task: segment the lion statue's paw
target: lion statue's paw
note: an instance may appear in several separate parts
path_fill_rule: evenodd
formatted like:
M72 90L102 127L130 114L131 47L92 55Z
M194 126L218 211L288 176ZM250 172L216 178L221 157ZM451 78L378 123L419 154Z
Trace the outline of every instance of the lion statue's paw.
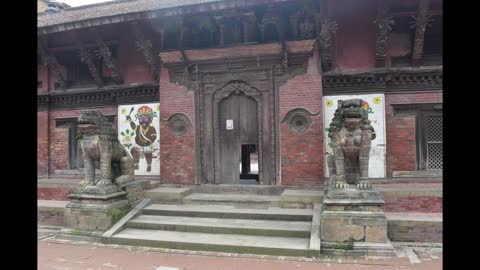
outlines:
M105 179L101 179L97 182L96 186L105 186L112 185L112 181L109 179L103 178Z
M364 180L362 181L360 181L357 185L358 189L371 189L372 187L372 186L368 181Z
M344 181L336 181L334 184L334 188L337 189L345 189L349 188L349 184L348 184Z
M114 180L114 183L118 185L122 185L132 181L134 180L134 177L130 175L122 175L118 177Z
M93 180L89 180L90 179L86 180L82 180L79 184L79 187L94 186L95 184Z

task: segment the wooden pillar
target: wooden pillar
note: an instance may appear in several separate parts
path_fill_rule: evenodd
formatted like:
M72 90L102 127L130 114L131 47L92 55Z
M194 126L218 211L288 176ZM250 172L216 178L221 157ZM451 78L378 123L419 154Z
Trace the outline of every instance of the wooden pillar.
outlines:
M219 28L220 36L219 45L222 46L224 45L225 29L225 16L214 16L215 20Z
M256 25L256 16L254 12L252 11L253 12L244 13L242 14L243 32L243 42L246 43L250 41L250 38L249 38L252 34L250 30L252 27L252 26Z
M412 65L417 66L421 65L422 55L423 57L424 36L426 28L428 21L428 12L429 8L430 0L420 0L419 3L415 24L416 29L415 34L414 44L412 56Z

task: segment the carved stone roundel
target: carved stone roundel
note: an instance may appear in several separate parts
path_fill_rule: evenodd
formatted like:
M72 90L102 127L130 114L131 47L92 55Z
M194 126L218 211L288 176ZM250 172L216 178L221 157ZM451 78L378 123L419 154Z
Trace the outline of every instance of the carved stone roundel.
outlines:
M173 135L178 136L182 136L187 130L191 125L191 124L188 118L185 114L181 113L176 113L169 117L167 121L166 126L169 128Z
M308 111L305 109L299 108L289 111L282 122L286 122L287 125L290 130L296 133L300 134L305 132L308 130L312 123L311 116L317 114L312 114Z

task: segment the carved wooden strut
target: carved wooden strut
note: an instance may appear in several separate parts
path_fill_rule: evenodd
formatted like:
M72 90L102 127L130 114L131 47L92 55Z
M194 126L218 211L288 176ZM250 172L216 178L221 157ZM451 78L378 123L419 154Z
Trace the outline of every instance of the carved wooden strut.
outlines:
M58 81L60 86L60 89L65 89L66 87L66 82L61 72L59 71L58 66L58 62L56 58L53 54L48 54L46 50L43 46L40 40L37 43L37 48L42 60L43 64L44 65L48 67L53 73L55 77Z
M145 60L149 66L153 80L158 81L158 69L157 58L153 48L152 42L146 39L144 35L140 29L138 22L132 22L131 24L133 33L135 38L135 43L138 51L140 51L144 57Z
M420 0L416 18L415 19L415 23L413 27L416 28L414 44L412 56L412 65L419 65L423 55L424 37L425 31L429 21L429 17L427 13L428 13L430 0Z

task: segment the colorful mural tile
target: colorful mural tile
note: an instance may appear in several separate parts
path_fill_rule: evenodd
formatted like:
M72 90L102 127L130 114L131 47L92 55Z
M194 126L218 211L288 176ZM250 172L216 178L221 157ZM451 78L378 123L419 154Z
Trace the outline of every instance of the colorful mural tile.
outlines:
M119 140L124 146L133 158L135 166L135 175L160 175L160 162L159 158L160 144L160 129L159 127L160 103L150 103L148 104L136 104L119 106L118 111L118 128Z

